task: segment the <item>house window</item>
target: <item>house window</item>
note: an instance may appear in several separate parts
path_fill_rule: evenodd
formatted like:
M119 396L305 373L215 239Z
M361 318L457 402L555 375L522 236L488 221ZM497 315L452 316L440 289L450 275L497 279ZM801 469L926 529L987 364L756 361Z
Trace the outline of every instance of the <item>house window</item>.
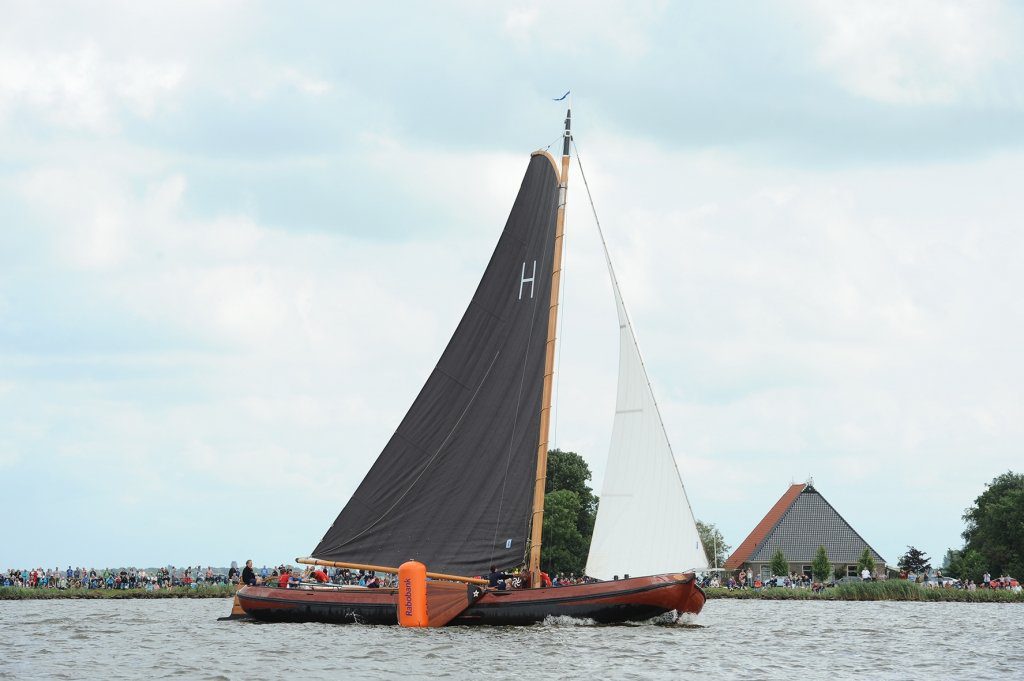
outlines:
M812 565L802 565L801 571L803 575L809 578L812 576Z
M858 576L859 574L857 565L847 565L847 576L854 577Z

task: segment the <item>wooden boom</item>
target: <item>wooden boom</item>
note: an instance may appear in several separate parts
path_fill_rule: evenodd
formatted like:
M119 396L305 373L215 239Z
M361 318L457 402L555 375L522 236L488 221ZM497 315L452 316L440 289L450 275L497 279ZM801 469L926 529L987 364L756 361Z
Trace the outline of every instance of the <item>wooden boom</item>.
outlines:
M354 563L322 560L310 557L295 558L297 563L303 564L371 571L393 574L397 574L400 568ZM439 573L427 572L426 577L433 579L461 582L485 586L489 584L487 579L454 575Z

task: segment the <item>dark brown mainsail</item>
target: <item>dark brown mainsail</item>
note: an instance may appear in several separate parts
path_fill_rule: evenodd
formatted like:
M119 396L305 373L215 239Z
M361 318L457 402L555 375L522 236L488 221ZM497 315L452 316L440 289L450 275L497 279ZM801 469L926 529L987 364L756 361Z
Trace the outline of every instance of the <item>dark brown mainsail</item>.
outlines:
M509 217L481 281L461 321L429 378L387 445L312 555L323 560L392 565L416 558L432 571L482 575L492 563L505 568L524 562L539 430L559 176L548 154L533 155Z

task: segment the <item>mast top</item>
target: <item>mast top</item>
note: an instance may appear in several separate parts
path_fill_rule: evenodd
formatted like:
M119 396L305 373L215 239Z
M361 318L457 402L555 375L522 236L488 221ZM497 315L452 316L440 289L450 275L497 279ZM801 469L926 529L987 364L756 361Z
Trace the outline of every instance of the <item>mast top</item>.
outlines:
M571 130L571 107L567 109L565 121L564 137L563 144L563 156L570 156L570 144L572 139Z

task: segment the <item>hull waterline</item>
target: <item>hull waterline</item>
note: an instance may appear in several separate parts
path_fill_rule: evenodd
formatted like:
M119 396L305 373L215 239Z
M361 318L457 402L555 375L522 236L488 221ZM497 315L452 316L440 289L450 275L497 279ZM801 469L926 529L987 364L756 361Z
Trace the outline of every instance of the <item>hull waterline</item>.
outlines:
M472 603L449 623L463 625L528 625L544 621L548 617L570 617L595 620L598 624L645 620L672 611L696 614L702 609L705 599L692 573L660 575L553 588L503 591L479 589L469 597ZM265 621L314 621L336 623L397 624L397 589L368 589L356 587L337 589L283 589L271 587L246 586L237 593L243 609L254 618Z

